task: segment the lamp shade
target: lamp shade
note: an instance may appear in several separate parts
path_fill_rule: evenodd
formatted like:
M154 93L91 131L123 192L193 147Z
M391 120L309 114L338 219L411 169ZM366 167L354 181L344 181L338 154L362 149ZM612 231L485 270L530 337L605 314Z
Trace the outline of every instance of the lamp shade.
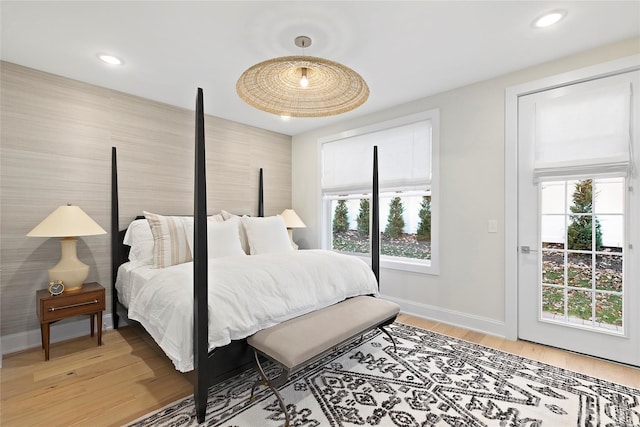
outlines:
M281 214L285 222L286 228L305 228L306 226L293 209L285 209Z
M361 105L368 99L369 89L363 78L353 70L341 64L322 58L306 56L291 56L271 59L257 64L246 70L237 81L236 90L241 99L255 108L274 114L293 117L322 117L340 114L354 109Z
M30 237L61 237L84 236L106 234L106 231L77 206L68 205L59 207L55 210L39 224L26 235Z
M67 206L60 206L55 210L38 225L26 235L30 237L61 237L61 257L59 262L48 271L50 280L62 281L65 292L81 289L89 273L89 266L81 262L77 257L77 241L74 236L85 236L106 234L105 230L101 227L83 211L79 207L68 204Z
M369 91L367 83L357 72L342 64L322 58L304 56L287 56L270 59L254 65L245 71L237 81L236 90L240 98L250 105L263 111L285 117L322 117L344 113L360 106L368 99ZM306 36L298 36L295 40L295 45L303 49L311 46L311 39Z

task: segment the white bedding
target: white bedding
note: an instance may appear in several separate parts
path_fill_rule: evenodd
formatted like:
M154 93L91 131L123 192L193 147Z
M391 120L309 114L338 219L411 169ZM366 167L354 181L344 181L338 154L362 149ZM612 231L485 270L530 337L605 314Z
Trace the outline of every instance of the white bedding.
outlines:
M217 258L209 260L209 350L226 345L232 340L241 339L251 335L257 331L338 302L353 296L378 293L376 279L368 265L358 258L322 250L304 250L285 253ZM120 268L117 283L118 291L127 305L129 317L141 323L170 358L178 370L185 372L193 369L192 335L193 331L193 263L185 263L162 269L154 269L147 266L126 265Z
M118 292L118 300L128 308L132 298L144 285L152 276L163 270L157 269L148 264L142 264L134 261L130 261L121 265L118 270L115 286Z

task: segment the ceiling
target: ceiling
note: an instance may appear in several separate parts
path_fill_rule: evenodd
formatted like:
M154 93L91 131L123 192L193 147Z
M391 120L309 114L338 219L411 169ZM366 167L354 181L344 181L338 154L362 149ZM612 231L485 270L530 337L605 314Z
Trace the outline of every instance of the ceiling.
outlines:
M289 135L293 135L388 108L396 105L624 39L640 36L640 1L411 1L315 1L229 1L105 1L4 1L0 2L2 60L177 106L194 109L196 86L205 89L205 113ZM235 92L236 81L244 70L256 63L275 57L303 54L294 44L294 38L300 35L310 36L314 43L303 53L340 62L361 74L370 86L370 97L363 106L342 115L320 118L292 118L286 121L277 116L257 110L244 103ZM534 29L531 22L545 11L566 9L567 17L554 27ZM110 66L97 60L97 53L109 53L124 59L124 65Z

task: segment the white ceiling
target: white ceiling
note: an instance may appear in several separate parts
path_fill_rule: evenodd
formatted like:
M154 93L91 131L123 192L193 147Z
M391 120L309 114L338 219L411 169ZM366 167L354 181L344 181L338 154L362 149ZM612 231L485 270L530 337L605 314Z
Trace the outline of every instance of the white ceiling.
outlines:
M210 1L69 1L2 1L0 5L1 25L1 56L3 60L193 110L197 86L204 89L205 109L208 114L291 135L370 113L426 96L500 75L613 42L640 35L640 1L415 1L411 2L389 1L282 1L232 2ZM244 103L235 92L236 81L244 70L254 64L273 57L303 54L292 42L297 35L310 35L314 44L303 53L340 62L360 73L368 83L371 93L365 105L345 114L326 118L293 118L286 122L274 115L257 110ZM543 12L561 8L569 13L558 26L543 29L532 29L531 22ZM126 61L123 66L109 66L97 60L97 53L112 53Z

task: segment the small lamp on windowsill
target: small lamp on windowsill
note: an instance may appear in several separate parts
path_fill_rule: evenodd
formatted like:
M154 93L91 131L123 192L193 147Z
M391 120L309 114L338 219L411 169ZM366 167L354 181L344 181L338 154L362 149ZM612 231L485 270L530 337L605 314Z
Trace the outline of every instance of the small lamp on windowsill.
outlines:
M292 228L305 228L306 226L293 209L285 209L280 215L283 217L290 239L292 247L296 250L298 249L298 245L293 241L292 234Z
M26 235L30 237L61 237L61 257L59 263L49 270L49 279L53 281L61 280L65 291L80 290L89 273L89 266L81 262L77 257L77 240L74 236L85 236L106 234L106 231L77 206L68 205L61 206L56 209L37 226Z

